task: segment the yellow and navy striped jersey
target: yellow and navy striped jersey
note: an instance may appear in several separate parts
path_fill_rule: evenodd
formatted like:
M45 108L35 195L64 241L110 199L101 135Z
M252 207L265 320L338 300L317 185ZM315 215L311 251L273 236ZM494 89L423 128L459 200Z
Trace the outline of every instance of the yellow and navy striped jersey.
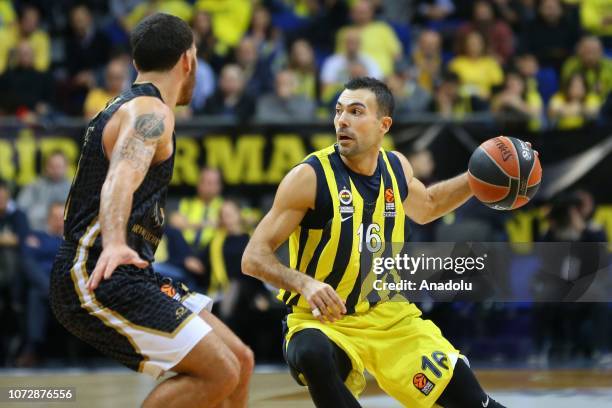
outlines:
M317 176L317 195L314 209L308 211L298 227L289 237L290 267L332 286L346 303L348 313L363 312L372 305L384 300L384 293L372 291L372 261L374 254L391 253L391 243L402 244L408 239L408 224L402 203L408 194L406 181L398 156L380 149L376 171L372 176L360 175L350 170L341 159L337 146L333 145L308 156L303 162L313 167ZM300 308L311 308L300 294L282 289L277 297L291 309Z

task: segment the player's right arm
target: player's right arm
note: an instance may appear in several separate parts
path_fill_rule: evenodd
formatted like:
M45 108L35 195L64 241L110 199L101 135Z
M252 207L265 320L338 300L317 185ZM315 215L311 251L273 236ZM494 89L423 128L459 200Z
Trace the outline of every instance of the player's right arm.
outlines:
M132 209L133 195L144 179L152 162L161 155L171 154L174 120L171 110L158 99L144 97L132 100L120 108L116 114L118 122L113 130L118 133L113 145L104 144L110 157L109 169L101 191L99 216L103 248L102 252L88 282L88 288L93 291L102 279L109 279L118 265L131 264L141 268L145 267L149 264L140 258L136 252L126 244L127 223ZM112 135L105 135L112 139Z
M242 259L242 272L280 288L301 294L307 301L312 309L318 308L322 314L319 318L323 323L324 317L331 321L341 318L341 314L346 313L346 308L341 298L330 285L316 280L310 276L287 267L280 262L275 254L276 249L283 243L298 226L309 208L314 208L316 193L316 175L313 168L306 164L301 164L292 169L279 185L272 208L259 224L249 242Z

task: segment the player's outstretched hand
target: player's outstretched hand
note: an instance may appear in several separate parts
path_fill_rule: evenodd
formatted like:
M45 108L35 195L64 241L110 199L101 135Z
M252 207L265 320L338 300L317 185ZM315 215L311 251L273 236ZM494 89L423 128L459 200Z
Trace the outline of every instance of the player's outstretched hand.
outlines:
M139 268L145 268L150 264L139 257L136 251L135 251L128 246L123 244L124 245L113 245L104 248L87 283L88 290L92 291L96 289L102 279L109 279L116 268L121 265L133 265Z
M323 323L324 323L326 319L331 322L338 320L346 313L346 308L344 302L332 287L328 284L313 279L309 279L300 292L307 301L311 308L313 316L317 318Z

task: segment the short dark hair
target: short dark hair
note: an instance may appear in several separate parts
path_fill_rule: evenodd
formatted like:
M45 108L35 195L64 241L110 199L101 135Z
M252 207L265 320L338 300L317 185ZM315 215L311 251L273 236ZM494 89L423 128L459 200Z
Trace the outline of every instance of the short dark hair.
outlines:
M192 30L186 22L177 17L162 13L156 13L140 21L133 31L130 40L133 56L137 69L144 72L151 71L167 71L173 68L180 58L182 54L188 50L192 45L194 40Z
M377 79L369 77L358 77L350 80L344 85L344 88L349 90L366 89L372 91L375 95L378 107L378 112L379 116L392 116L395 106L394 98L391 92L385 83Z

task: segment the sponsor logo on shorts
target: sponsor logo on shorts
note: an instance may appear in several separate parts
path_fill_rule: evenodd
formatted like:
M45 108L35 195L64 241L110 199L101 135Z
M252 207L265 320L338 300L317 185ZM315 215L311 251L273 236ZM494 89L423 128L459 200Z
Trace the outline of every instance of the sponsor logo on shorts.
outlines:
M163 284L160 288L161 291L168 296L172 298L176 295L176 289L170 284Z
M426 396L428 396L434 388L435 384L429 380L427 376L423 373L417 373L413 378L413 385L422 393Z
M180 307L176 309L175 314L177 320L183 317L187 312L187 308L182 306L180 306Z

